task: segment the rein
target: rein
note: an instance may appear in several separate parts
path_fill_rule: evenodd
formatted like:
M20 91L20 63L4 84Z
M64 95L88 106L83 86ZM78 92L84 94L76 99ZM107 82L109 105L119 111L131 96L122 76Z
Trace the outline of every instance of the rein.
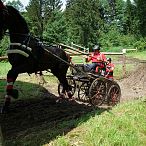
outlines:
M83 74L90 77L90 78L94 78L92 76L78 68L74 65L69 63L58 56L49 51L50 50L44 49L45 51L58 59L70 66L76 70L81 72Z
M78 71L87 76L89 76L89 74L81 70L74 65L69 63L58 56L49 51L50 50L45 49L45 44L43 49L45 50L45 51L53 56L66 64ZM30 35L26 34L14 33L12 34L22 35L20 36L25 36L29 37L29 41L28 41L27 45L26 45L19 43L12 43L9 45L13 45L20 46L30 51L31 53L32 50L29 46L28 48L28 44L29 42L31 37L37 39L37 37L34 37L29 34ZM26 57L27 57L30 55L25 52L17 49L17 50L12 51L14 50L8 50L7 53L18 53ZM9 32L5 32L6 35L10 35Z

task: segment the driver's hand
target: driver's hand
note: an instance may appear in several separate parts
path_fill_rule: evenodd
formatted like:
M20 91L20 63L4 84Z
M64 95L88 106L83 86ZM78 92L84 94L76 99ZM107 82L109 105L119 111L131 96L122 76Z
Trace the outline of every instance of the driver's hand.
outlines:
M85 57L85 62L88 62L88 56Z

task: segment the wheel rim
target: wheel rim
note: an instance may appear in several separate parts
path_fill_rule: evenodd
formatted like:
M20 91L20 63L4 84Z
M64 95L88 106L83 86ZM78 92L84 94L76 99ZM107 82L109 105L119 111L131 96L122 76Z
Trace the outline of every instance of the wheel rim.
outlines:
M88 83L85 82L84 84L83 82L79 89L78 94L78 99L81 101L87 101L88 99L89 91L89 87Z
M104 82L105 81L99 80L101 79L96 79L96 81L95 79L91 85L90 90L89 88L89 93L90 103L95 106L98 106L102 104L105 99L106 91L106 86Z
M120 87L117 85L112 85L110 89L109 88L108 99L108 104L111 106L115 106L116 105L120 102L121 92Z
M72 95L74 95L76 88L76 86L75 81L69 78L67 79L68 81L68 83L70 87L70 89L72 93ZM63 91L63 86L60 82L58 86L58 94L60 95Z
M63 91L63 86L60 82L58 85L58 94L60 95Z
M74 94L76 89L76 85L74 80L70 79L68 79L68 83L71 89L70 89L72 93L73 96Z

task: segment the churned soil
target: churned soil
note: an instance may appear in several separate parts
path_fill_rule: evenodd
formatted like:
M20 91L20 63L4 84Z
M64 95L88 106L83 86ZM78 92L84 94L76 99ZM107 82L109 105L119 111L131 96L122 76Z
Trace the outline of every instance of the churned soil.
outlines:
M146 64L140 64L140 65L136 67L135 71L134 71L128 76L120 81L119 80L119 84L121 88L122 97L121 98L122 101L125 101L133 99L138 99L142 97L146 96Z
M28 139L29 140L28 136L37 136L40 140L38 145L42 145L49 140L51 140L57 136L64 134L68 132L72 129L78 125L73 124L72 126L68 125L60 126L61 123L72 120L73 119L77 119L83 115L93 111L93 107L88 104L86 104L72 100L71 101L67 99L59 100L57 90L58 84L57 82L52 84L48 83L44 84L40 89L39 97L27 99L28 100L20 99L17 100L11 104L11 109L9 113L5 115L0 115L2 135L4 141L16 142L20 140ZM121 102L125 102L128 100L138 99L142 97L146 96L146 64L142 63L137 66L136 69L125 78L117 81L120 86L122 95ZM51 134L46 136L46 140L44 134ZM57 129L56 133L53 132ZM104 111L100 111L99 114L102 112ZM34 91L35 93L35 88Z

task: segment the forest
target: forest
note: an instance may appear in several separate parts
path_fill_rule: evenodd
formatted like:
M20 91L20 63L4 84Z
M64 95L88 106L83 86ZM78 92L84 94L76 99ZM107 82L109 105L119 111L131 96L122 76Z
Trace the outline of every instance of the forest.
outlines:
M113 51L120 51L116 48L120 47L124 48L136 48L140 51L146 50L146 0L126 0L128 1L122 0L66 0L66 6L63 10L62 6L63 4L61 0L30 0L28 5L25 8L19 0L14 1L9 1L3 0L6 5L11 5L18 9L27 21L31 34L39 39L43 42L47 42L49 45L58 43L71 44L71 42L82 46L87 48L92 49L93 45L100 43L103 49L107 51L112 51L112 47L117 49ZM9 37L6 35L0 44L0 56L6 55L6 51L9 45Z

